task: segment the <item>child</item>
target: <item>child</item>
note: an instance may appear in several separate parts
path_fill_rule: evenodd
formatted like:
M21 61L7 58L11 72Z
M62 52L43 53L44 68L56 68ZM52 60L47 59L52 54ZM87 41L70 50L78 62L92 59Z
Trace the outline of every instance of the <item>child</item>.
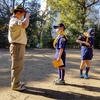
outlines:
M53 27L56 29L58 29L57 36L55 40L54 41L53 45L56 50L55 58L57 61L61 61L59 60L62 59L64 65L60 66L58 66L58 79L57 79L53 82L57 85L64 85L65 83L64 76L65 78L65 67L66 53L65 48L66 50L67 39L65 31L64 33L65 28L64 24L61 23Z
M89 78L88 74L90 67L90 59L91 61L93 56L94 42L94 32L95 32L93 28L90 28L87 32L83 32L85 33L79 35L78 39L75 41L78 43L80 43L81 47L81 58L80 71L79 77L82 78L83 78L83 72L84 66L86 63L86 72L84 76L85 79L88 79Z

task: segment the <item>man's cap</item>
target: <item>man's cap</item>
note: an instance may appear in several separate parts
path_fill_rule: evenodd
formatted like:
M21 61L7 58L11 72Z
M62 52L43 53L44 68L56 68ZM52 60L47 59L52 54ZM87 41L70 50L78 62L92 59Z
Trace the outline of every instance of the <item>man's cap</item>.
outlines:
M54 24L53 28L56 29L59 27L64 27L64 29L66 29L64 24L63 23L59 23L61 24L55 25Z
M25 8L20 5L16 5L18 6L14 6L16 7L11 10L12 12L17 11L21 11L26 12L26 10L24 9Z

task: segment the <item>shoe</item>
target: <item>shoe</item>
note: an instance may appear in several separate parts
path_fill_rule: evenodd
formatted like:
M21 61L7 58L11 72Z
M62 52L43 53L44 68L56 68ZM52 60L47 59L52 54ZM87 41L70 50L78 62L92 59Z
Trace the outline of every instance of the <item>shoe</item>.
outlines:
M24 86L25 84L25 82L19 82L20 87L21 86ZM14 85L12 82L12 87Z
M87 79L89 78L87 73L86 75L85 73L84 78Z
M20 84L19 82L20 86L24 86L25 84L25 82L20 82Z
M59 78L58 78L52 82L55 83L59 80L61 79Z
M12 88L12 90L19 91L24 91L26 88L23 86L18 86L20 87Z
M60 79L54 83L57 85L65 85L65 81Z
M83 74L81 72L79 75L80 78L83 78Z

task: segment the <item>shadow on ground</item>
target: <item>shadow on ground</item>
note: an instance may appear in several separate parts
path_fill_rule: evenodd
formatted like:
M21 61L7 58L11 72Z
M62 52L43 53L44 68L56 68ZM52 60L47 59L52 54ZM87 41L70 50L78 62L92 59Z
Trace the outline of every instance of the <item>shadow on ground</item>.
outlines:
M74 93L66 91L67 92L58 91L47 89L40 88L30 87L27 86L26 88L28 88L24 91L22 92L24 93L34 95L45 96L43 97L51 98L51 100L53 99L60 100L100 100L100 97L96 97L90 96L87 94L87 95L76 93ZM85 88L89 89L92 87L86 87ZM79 86L82 87L84 88L84 86ZM100 89L99 87L99 91L100 93ZM92 90L94 90L93 88Z

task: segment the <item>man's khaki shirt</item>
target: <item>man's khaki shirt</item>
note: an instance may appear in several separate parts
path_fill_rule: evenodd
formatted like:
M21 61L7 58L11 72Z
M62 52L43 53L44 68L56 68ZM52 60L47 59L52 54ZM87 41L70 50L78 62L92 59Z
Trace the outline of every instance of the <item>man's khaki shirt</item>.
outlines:
M9 43L18 43L26 45L27 43L27 37L26 36L25 29L22 28L22 21L18 19L14 16L12 16L9 23L9 28L8 37Z

